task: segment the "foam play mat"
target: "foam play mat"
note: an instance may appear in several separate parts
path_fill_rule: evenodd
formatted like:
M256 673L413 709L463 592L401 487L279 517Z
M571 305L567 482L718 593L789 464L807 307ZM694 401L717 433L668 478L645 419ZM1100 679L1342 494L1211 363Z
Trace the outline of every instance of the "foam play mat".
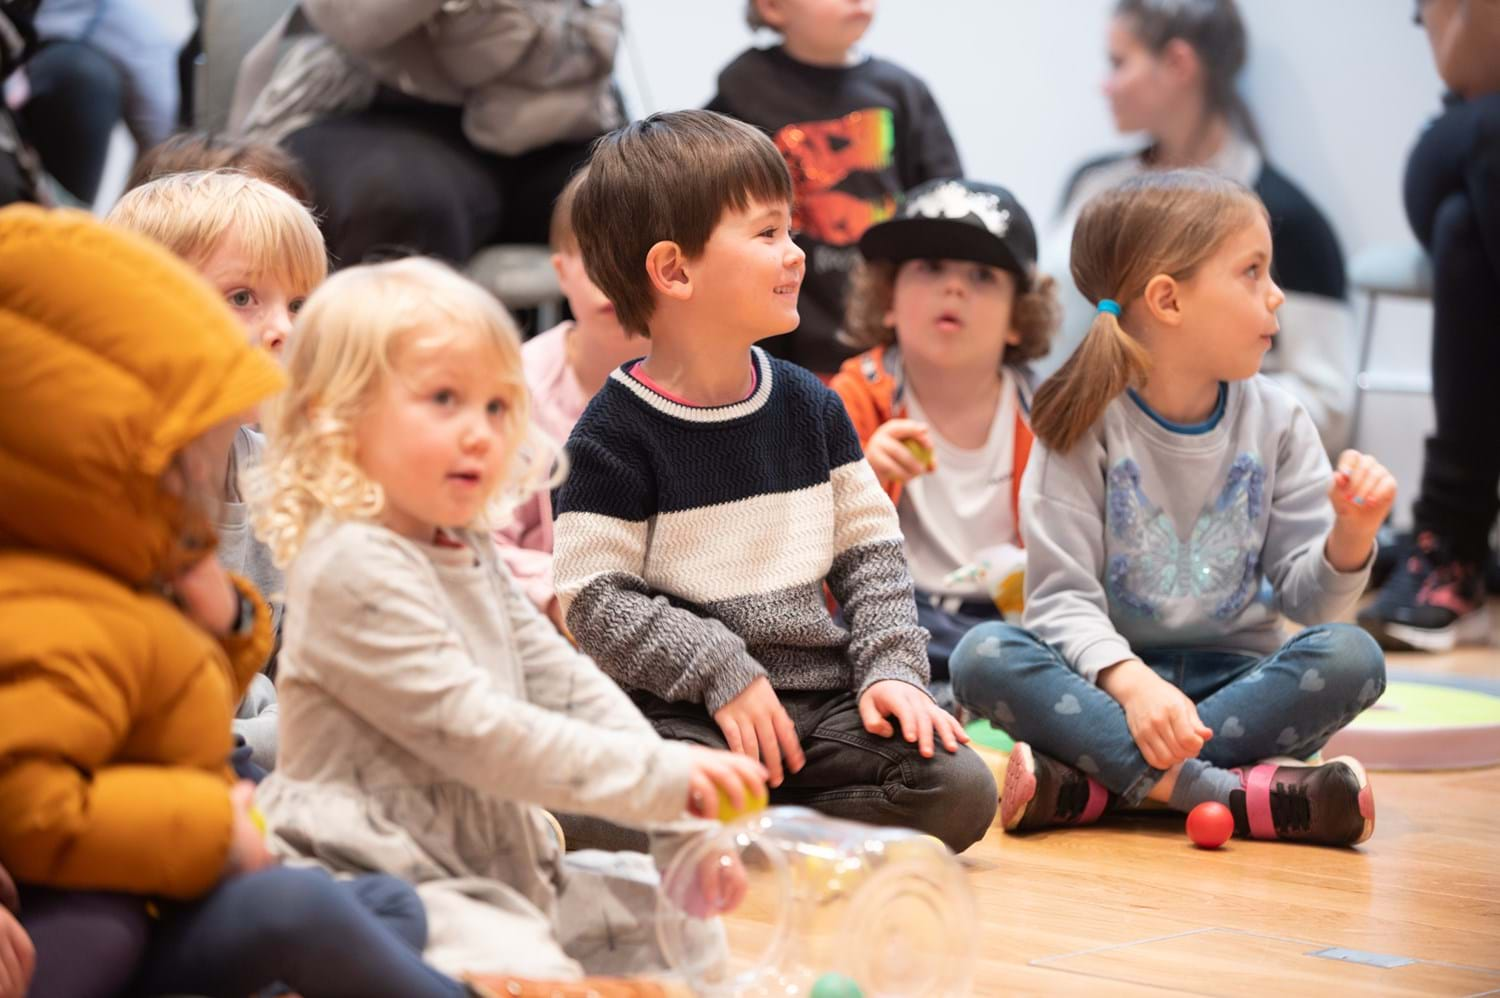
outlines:
M1358 758L1367 768L1379 769L1421 770L1476 767L1500 764L1500 697L1488 692L1430 681L1390 681L1382 698L1330 741L1322 752L1323 758L1347 754Z

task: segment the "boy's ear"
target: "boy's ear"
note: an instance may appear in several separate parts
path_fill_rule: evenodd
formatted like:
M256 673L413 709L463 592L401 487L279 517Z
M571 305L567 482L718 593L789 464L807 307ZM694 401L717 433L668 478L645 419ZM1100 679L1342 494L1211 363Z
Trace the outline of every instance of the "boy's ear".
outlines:
M777 31L781 31L785 21L783 6L781 0L752 0L762 21L769 27Z
M563 254L554 252L550 257L550 262L556 275L561 282L565 277L563 267Z
M665 296L679 300L688 300L692 295L692 282L686 268L686 257L678 243L664 239L654 244L647 253L646 266L648 277L655 291Z
M1005 332L1004 341L1007 347L1017 347L1021 344L1023 337L1023 333L1013 325Z
M1149 281L1143 295L1143 301L1153 318L1157 321L1170 326L1180 326L1183 317L1179 286L1176 280L1166 274L1158 274Z

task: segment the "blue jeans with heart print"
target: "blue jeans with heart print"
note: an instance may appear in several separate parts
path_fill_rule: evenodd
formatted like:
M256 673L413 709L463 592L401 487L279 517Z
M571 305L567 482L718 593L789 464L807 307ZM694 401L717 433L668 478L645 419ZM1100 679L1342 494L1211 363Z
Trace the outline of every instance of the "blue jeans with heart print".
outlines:
M1378 699L1385 689L1385 661L1379 646L1363 630L1348 624L1328 624L1305 629L1268 657L1199 650L1166 649L1139 652L1142 661L1196 703L1201 721L1215 733L1198 756L1211 765L1227 769L1279 755L1304 758L1315 753L1338 731ZM1140 802L1163 774L1143 758L1129 731L1124 710L1114 698L1073 671L1059 652L1022 628L998 622L978 625L963 638L950 659L953 689L960 704L1040 752L1092 775L1130 807Z

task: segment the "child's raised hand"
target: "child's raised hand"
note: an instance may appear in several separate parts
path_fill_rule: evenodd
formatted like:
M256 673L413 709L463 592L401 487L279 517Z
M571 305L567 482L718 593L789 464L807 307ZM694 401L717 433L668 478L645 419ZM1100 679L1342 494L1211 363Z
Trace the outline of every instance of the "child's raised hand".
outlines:
M771 786L779 786L784 778L783 768L792 773L799 771L804 763L804 756L793 724L766 677L760 675L713 715L722 732L731 751L765 763Z
M177 576L172 582L174 597L185 615L211 634L221 637L228 634L236 619L239 608L239 596L227 573L211 554L195 563Z
M1130 732L1147 763L1157 769L1166 770L1187 759L1196 757L1213 733L1199 718L1195 704L1182 691L1137 660L1129 660L1111 667L1100 676L1100 686L1120 703L1125 712Z
M1369 522L1371 538L1388 516L1396 496L1397 485L1393 475L1373 457L1353 450L1346 450L1340 456L1329 493L1336 517Z
M866 731L881 737L892 737L896 731L887 718L894 715L905 741L917 743L922 756L929 759L934 755L934 735L950 754L957 752L959 744L969 742L969 737L955 718L936 704L926 692L911 684L900 680L881 680L868 687L859 699L859 711Z
M276 864L276 860L266 847L261 825L251 815L255 785L248 781L239 781L230 789L230 798L233 814L233 827L229 854L226 863L225 876L254 872Z
M719 794L722 791L736 811L745 811L752 796L762 801L766 799L767 770L761 763L743 755L695 745L689 746L691 754L691 768L687 809L695 818L716 819L719 811Z
M1371 456L1347 449L1340 455L1329 493L1335 517L1335 523L1327 541L1325 553L1330 563L1339 571L1350 572L1360 569L1368 560L1376 534L1390 512L1397 493L1396 481L1389 471Z
M932 456L932 444L929 431L925 424L907 419L892 419L882 424L871 436L865 447L866 457L883 487L893 483L903 483L935 468ZM925 452L926 460L922 460L914 453L909 441L914 441L918 448Z

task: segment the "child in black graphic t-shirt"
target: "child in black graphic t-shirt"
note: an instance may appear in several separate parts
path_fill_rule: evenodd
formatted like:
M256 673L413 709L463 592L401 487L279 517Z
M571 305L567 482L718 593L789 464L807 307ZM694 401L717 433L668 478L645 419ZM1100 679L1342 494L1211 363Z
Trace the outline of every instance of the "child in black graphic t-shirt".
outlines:
M799 305L801 323L793 333L767 342L770 352L801 364L827 379L858 350L839 341L847 274L859 256L857 242L867 227L892 216L902 192L930 179L962 176L961 162L943 117L927 85L900 66L853 51L873 19L873 1L834 9L806 0L748 0L747 19L753 28L768 27L782 34L782 45L745 51L721 72L711 108L767 130L787 161L794 182L796 240L808 256Z

